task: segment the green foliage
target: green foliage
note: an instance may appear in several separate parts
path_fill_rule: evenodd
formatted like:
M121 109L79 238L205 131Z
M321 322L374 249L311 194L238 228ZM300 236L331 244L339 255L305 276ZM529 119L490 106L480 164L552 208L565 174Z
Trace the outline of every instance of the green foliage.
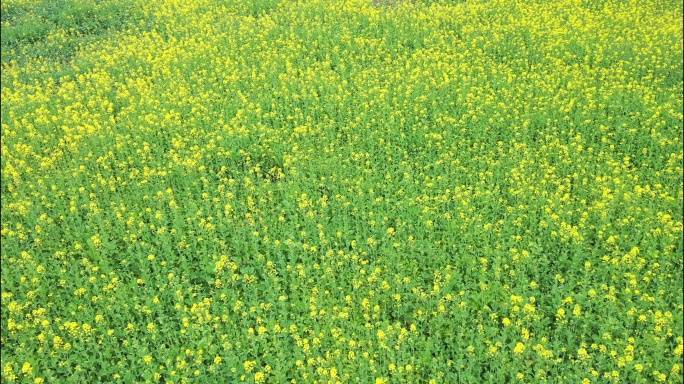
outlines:
M132 1L118 1L102 0L98 1L78 0L58 0L54 1L38 1L27 4L9 1L2 4L2 59L3 67L12 60L23 61L32 58L47 58L61 62L69 60L80 47L105 37L110 33L123 29L139 18L134 11Z
M477 1L455 2L387 1L98 1L47 2L16 0L2 2L3 37L1 199L2 302L0 338L3 382L373 382L377 383L626 382L681 382L683 335L682 10L660 1Z

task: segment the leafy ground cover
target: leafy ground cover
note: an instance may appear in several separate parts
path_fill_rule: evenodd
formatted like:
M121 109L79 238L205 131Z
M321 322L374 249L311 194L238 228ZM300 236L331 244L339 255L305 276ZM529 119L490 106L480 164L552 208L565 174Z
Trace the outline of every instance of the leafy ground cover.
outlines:
M682 5L672 1L258 1L68 1L8 0L2 2L2 273L2 382L371 382L375 383L514 382L682 382L683 293L682 288Z

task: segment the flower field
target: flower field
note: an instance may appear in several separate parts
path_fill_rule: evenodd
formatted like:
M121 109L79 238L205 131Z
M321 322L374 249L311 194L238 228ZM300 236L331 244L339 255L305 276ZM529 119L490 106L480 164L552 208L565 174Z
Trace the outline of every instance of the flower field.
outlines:
M6 0L2 2L1 313L2 382L35 383L542 383L681 383L683 340L683 66L682 3L665 0L460 1L338 0Z

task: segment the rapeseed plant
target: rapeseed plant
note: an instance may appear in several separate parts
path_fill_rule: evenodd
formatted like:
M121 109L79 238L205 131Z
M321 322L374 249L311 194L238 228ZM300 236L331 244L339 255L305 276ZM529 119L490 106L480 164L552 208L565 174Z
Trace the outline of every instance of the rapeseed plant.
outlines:
M682 252L682 8L674 1L421 1L323 0L75 1L6 0L2 4L2 276L2 382L398 382L682 382Z

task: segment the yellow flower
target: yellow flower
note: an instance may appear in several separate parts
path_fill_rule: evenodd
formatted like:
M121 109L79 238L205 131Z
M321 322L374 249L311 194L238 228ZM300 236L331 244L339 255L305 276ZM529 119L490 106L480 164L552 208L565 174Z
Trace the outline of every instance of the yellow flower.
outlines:
M33 369L32 365L28 362L25 362L22 367L22 372L24 375L31 376L32 374Z
M563 319L565 316L565 310L563 308L559 308L556 315L557 319Z
M581 309L580 305L576 304L573 309L573 315L576 316L580 316L581 314Z
M12 374L13 372L13 363L6 363L3 368L3 375L8 376Z
M244 364L244 368L247 372L251 372L253 371L255 366L256 366L256 361L245 361Z
M585 348L579 348L578 351L578 356L581 358L586 359L590 358L590 356Z
M525 350L525 346L523 343L519 342L518 342L515 347L514 349L514 353L518 354L522 354Z

